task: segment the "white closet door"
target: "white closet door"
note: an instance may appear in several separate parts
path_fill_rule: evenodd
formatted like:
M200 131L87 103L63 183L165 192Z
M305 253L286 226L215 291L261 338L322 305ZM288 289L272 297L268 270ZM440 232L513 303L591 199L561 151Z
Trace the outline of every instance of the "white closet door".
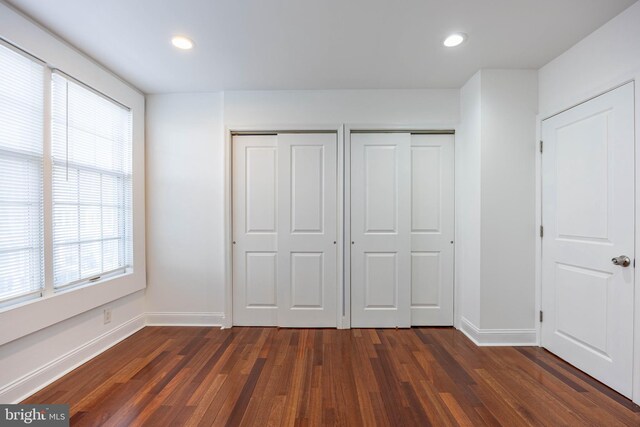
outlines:
M290 327L335 327L337 323L337 241L337 199L337 138L335 133L317 134L294 133L278 135L279 166L278 258L279 294L279 325Z
M544 236L542 242L542 345L549 350L627 397L631 397L633 362L634 241L634 172L634 85L630 83L544 121L542 127L544 150L542 157L542 192Z
M233 136L233 239L233 324L241 326L278 326L278 321L278 203L277 199L278 179L278 149L276 136Z
M453 326L453 285L454 253L452 241L454 240L454 135L411 135L411 324L415 326Z
M411 265L410 254L411 186L410 163L411 137L409 133L364 133L351 135L351 233L352 237L351 254L351 327L409 327L411 323L410 301Z
M233 325L246 326L335 327L337 323L336 299L337 295L337 137L335 133L319 134L294 134L233 136Z

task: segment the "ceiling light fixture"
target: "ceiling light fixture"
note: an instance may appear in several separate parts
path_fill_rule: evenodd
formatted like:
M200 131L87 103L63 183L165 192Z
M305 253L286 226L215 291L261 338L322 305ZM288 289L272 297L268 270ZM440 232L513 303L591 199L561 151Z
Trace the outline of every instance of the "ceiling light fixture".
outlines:
M192 40L184 36L174 36L171 41L172 41L173 46L183 50L188 50L193 48L194 44Z
M446 47L454 47L458 46L464 42L467 38L467 35L463 33L455 33L450 35L444 40L443 45Z

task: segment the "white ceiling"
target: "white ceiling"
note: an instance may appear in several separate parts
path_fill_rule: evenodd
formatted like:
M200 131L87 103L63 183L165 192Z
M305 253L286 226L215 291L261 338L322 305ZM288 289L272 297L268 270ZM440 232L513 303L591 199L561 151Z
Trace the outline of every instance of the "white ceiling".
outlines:
M9 0L12 4L147 93L249 89L458 88L479 68L539 68L632 4L635 0L57 0ZM441 43L445 36L454 31L469 33L469 41L460 47L446 50ZM197 43L193 51L184 52L173 48L169 39L176 34L188 35Z

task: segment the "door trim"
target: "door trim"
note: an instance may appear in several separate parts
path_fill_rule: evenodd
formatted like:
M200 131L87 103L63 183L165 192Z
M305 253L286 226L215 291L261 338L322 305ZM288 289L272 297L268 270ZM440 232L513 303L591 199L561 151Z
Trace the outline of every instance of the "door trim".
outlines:
M343 288L342 303L344 328L349 330L351 323L351 315L350 311L351 303L351 273L350 269L351 249L351 220L351 196L350 192L351 186L350 176L351 172L351 135L359 133L391 133L395 132L423 134L455 134L458 127L444 126L433 124L416 125L370 124L344 124L344 140L343 149L338 152L342 152L343 159L343 177L342 182L344 194L343 201L343 226L342 230L344 234L343 245L344 243L342 264L343 268ZM453 290L454 294L453 309L453 326L459 330L461 325L460 294L460 288L457 284L456 263L458 246L456 245L453 256L454 268L454 277ZM455 202L456 183L455 178L455 172L456 156L454 151L454 242L457 241L457 220L458 214Z
M640 85L636 83L640 80L640 73L610 83L608 90L591 91L586 97L559 111L553 112L540 112L536 118L535 163L536 183L535 206L535 227L533 231L536 237L535 260L535 318L536 344L541 347L541 332L542 325L538 314L541 309L542 277L542 239L539 233L542 222L542 154L539 148L542 132L542 126L544 121L554 116L630 83L634 84L635 101L634 105L635 129L635 208L635 249L637 259L640 246L640 233L639 229L640 223ZM635 269L634 315L633 348L633 384L632 401L640 405L640 267Z
M335 133L337 138L337 169L338 173L337 182L337 233L339 241L343 241L343 231L344 227L342 214L343 210L343 190L344 186L343 177L343 152L340 148L343 144L343 125L290 125L264 126L226 125L224 131L224 169L223 173L224 211L224 262L225 292L224 299L225 311L222 322L222 328L232 328L233 322L233 223L232 179L233 175L232 164L232 144L234 135L259 135L283 133ZM342 294L339 290L343 287L342 276L344 255L342 246L338 244L337 259L337 328L342 329L344 323L342 313Z

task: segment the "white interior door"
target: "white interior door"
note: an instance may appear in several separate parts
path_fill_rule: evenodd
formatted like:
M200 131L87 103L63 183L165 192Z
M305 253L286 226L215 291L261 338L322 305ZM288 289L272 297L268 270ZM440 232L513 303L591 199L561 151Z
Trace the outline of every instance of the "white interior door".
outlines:
M542 346L626 396L631 397L632 385L634 273L634 90L632 82L544 121L542 131L544 146L542 161L544 234L542 248Z
M409 327L411 323L410 301L411 265L410 253L411 187L410 160L411 150L411 135L407 133L354 133L351 138L351 327Z
M232 185L233 213L233 324L241 326L278 326L278 163L278 140L276 135L251 136L234 136L232 141L233 171Z
M411 140L411 326L448 326L453 325L454 248L452 243L454 239L454 135L425 135L413 134Z
M293 327L335 327L337 323L337 240L337 139L335 133L317 134L294 133L278 135L279 167L278 261L279 281L279 325Z
M319 134L235 135L232 142L233 173L233 325L246 326L335 327L337 323L336 300L337 274L337 230L336 193L337 134L333 133Z

